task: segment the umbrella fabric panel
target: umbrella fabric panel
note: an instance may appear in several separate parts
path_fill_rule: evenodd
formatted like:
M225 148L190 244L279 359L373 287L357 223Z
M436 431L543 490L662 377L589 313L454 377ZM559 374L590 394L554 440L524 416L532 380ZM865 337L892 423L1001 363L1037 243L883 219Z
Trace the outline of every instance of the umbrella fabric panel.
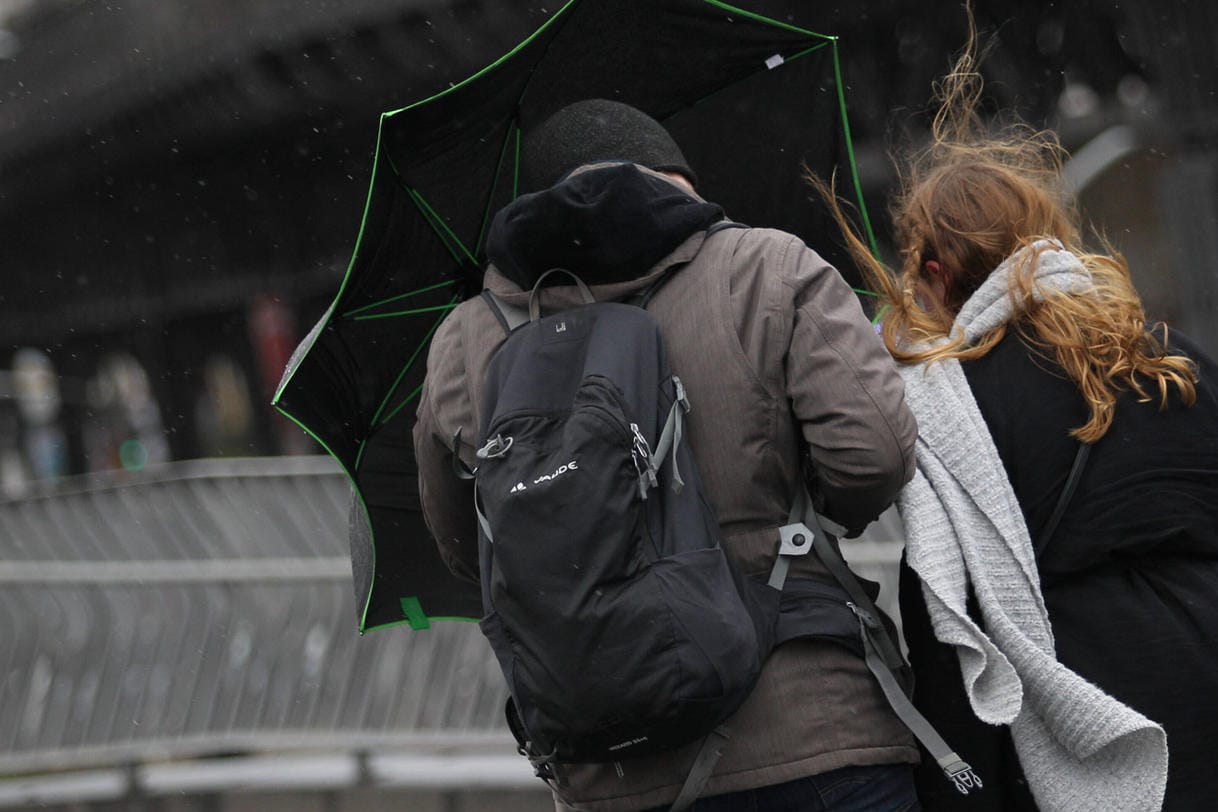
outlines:
M351 473L357 470L364 446L382 426L398 417L422 382L426 354L421 349L454 299L453 263L443 241L427 223L421 210L402 194L382 162L378 161L359 243L343 288L320 324L307 349L285 375L279 400ZM413 421L413 413L407 410L406 420Z
M850 160L835 80L835 44L829 43L769 71L758 72L707 97L662 122L678 141L699 178L699 193L723 206L728 217L751 226L777 228L797 235L838 268L856 288L860 282L844 249L835 223L801 179L806 167L827 178L836 170L842 187L848 190ZM722 122L736 122L736 126L725 128Z
M489 215L515 198L516 189L516 137L567 103L587 98L608 98L628 103L662 120L749 76L767 72L776 55L785 61L832 42L829 37L759 20L706 0L618 0L612 3L583 1L569 3L520 48L453 90L386 116L381 146L404 183L419 194L477 257ZM837 102L833 98L824 121L837 121ZM711 133L722 133L722 123L707 115ZM790 103L771 94L761 96L769 103ZM809 108L815 99L810 87L806 89ZM706 140L707 131L691 140Z
M434 541L423 519L417 486L417 474L410 431L413 421L402 420L386 427L369 447L357 476L363 498L363 507L354 496L350 513L350 535L356 602L367 602L361 617L368 628L405 622L415 629L426 628L430 619L452 618L473 619L481 616L481 598L478 586L455 578L439 556ZM378 531L374 544L373 527Z
M576 4L536 73L522 106L522 123L526 129L568 103L586 98L608 98L630 104L661 120L728 85L764 69L766 60L777 54L789 57L828 39L813 32L767 21L716 2L679 0L627 0L609 3L585 2Z
M396 581L410 574L444 592L460 589L440 563L419 511L410 429L414 421L415 398L424 378L427 342L446 312L456 303L458 265L450 246L382 158L378 157L359 241L342 291L287 370L276 404L311 432L343 466L375 527L384 529L386 542L379 551L372 546L370 535L352 534L352 551L361 629L369 607L375 605L371 626L408 621L401 599L415 599L416 590L400 589ZM387 483L379 471L398 466L398 475ZM411 564L415 560L426 562L422 571ZM456 604L468 613L467 602Z
M432 214L431 225L453 243L460 278L467 283L466 295L477 292L484 258L481 249L491 214L516 197L516 157L519 123L515 110L532 77L534 65L544 56L557 27L554 18L512 52L474 76L443 94L387 115L383 118L380 150L398 178L399 188L418 206Z

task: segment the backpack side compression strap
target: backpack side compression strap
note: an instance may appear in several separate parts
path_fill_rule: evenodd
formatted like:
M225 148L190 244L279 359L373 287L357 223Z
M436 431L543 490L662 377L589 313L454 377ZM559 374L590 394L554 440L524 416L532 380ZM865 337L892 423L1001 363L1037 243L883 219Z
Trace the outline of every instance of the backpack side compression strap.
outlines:
M872 625L879 626L878 621L852 603L851 607L859 617L860 629L864 644L866 665L876 678L892 709L936 761L940 768L961 794L967 795L971 789L980 789L984 785L969 764L959 757L910 701L877 650ZM880 627L879 635L887 639L887 633Z
M697 800L713 773L714 768L722 754L723 746L730 737L724 727L720 726L707 735L703 740L693 764L677 796L667 812L683 812Z
M982 782L968 763L959 757L911 702L899 679L905 666L904 659L880 619L880 612L838 551L833 537L824 528L819 517L812 508L806 489L801 486L791 516L802 514L804 521L794 521L782 530L784 539L793 526L796 533L806 532L813 540L812 547L837 581L851 598L850 608L858 618L866 665L875 677L894 712L936 761L946 776L963 795L982 787Z

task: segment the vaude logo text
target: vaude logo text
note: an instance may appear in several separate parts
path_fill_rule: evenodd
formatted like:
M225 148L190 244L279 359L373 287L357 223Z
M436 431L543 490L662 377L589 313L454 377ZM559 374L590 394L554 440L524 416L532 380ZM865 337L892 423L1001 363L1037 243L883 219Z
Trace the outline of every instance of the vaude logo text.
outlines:
M569 472L578 470L578 461L574 459L560 466L552 472L540 476L534 479L531 484L536 485L551 481ZM508 493L516 493L521 492L529 487L522 480L512 487Z
M611 751L617 751L643 743L647 741L649 737L645 736L640 736L628 740L608 747L607 749Z

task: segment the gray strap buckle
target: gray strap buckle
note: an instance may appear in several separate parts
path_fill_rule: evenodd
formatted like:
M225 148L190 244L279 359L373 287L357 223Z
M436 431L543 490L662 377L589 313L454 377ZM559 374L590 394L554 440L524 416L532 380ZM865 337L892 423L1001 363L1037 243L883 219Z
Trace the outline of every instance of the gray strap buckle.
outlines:
M772 569L768 583L769 587L779 590L783 589L792 558L805 556L813 549L814 533L802 522L797 522L780 527L780 545L779 552Z

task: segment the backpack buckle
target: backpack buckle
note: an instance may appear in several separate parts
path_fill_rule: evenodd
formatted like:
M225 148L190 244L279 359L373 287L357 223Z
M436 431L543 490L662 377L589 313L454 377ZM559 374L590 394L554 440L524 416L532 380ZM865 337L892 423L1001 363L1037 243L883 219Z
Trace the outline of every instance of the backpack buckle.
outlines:
M676 375L672 375L672 379L675 391L675 401L681 405L683 411L686 413L690 412L691 408L686 391L680 379Z
M815 537L813 532L801 521L779 527L781 539L779 554L789 556L803 556L812 550Z
M534 770L535 775L553 787L563 786L565 781L557 761L557 747L547 754L537 754L526 748L519 748L518 751L528 759Z
M859 619L865 630L869 630L873 631L882 629L880 622L868 611L860 607L853 602L847 601L846 605Z
M980 778L969 764L953 753L950 755L955 757L955 761L945 765L941 764L941 769L961 794L968 795L970 790L983 788L983 784Z
M779 528L780 534L780 544L778 554L773 565L768 583L771 588L782 590L785 584L790 564L792 558L804 556L813 549L815 535L803 522L794 522Z

